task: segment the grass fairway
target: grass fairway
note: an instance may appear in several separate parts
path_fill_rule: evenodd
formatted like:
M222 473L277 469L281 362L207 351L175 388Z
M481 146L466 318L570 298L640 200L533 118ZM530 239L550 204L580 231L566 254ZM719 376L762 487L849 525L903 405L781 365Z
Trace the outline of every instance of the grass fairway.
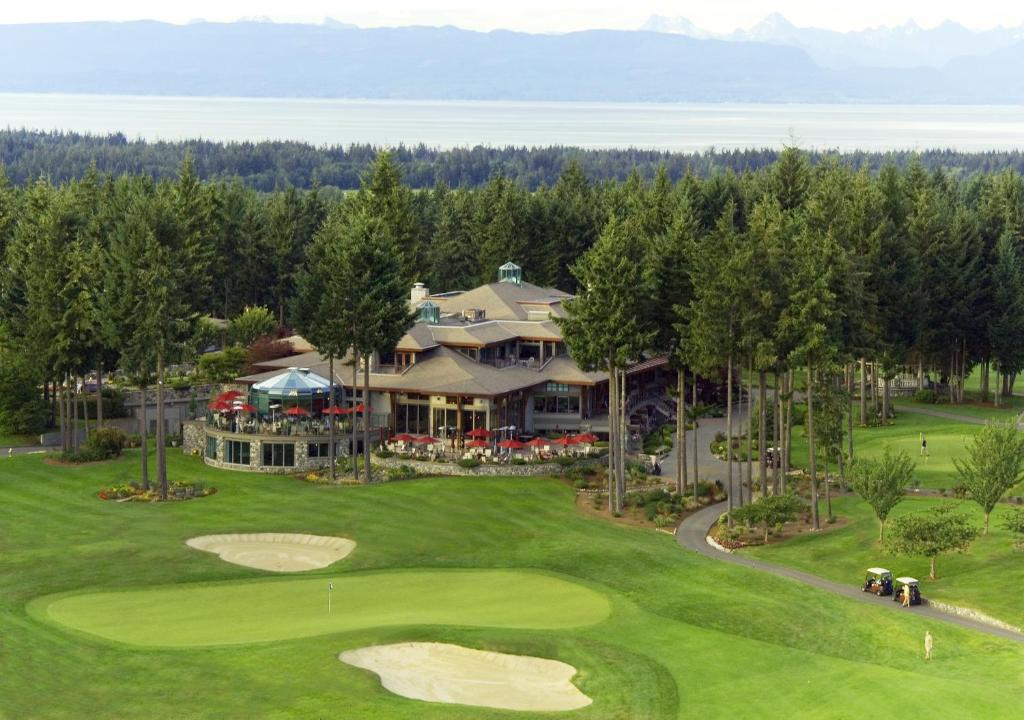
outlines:
M949 489L959 483L953 459L965 456L965 442L983 426L954 422L944 419L904 412L898 415L894 423L886 426L854 429L855 457L871 458L881 456L887 443L895 449L906 451L916 464L915 477L920 487ZM808 452L803 427L794 428L793 439L793 466L806 468ZM927 458L921 457L920 452L922 432L927 437L929 454ZM830 472L836 472L834 461L830 466ZM819 461L819 472L823 468Z
M929 563L925 558L896 557L882 551L878 543L878 522L871 508L855 495L833 499L835 514L851 519L845 527L822 534L805 534L781 544L751 548L742 552L769 561L787 565L852 585L859 585L867 567L878 565L889 569L898 575L909 575L922 580L922 594L927 597L980 610L1019 627L1024 625L1024 554L1014 549L1012 535L1000 527L1000 517L1009 510L1005 504L993 511L989 536L978 538L967 553L941 556L936 563L939 577L936 581L928 581ZM971 517L977 527L982 527L983 517L978 505L968 501L910 498L894 509L893 518L905 513L922 511L941 503L950 504Z
M400 625L452 625L534 629L553 629L595 624L608 616L609 603L602 595L577 584L548 576L527 572L442 570L369 573L319 579L275 580L175 586L120 592L79 594L55 600L42 599L42 613L58 623L108 639L135 645L177 647L265 642L370 628ZM327 607L327 582L334 584L331 612Z
M918 715L947 719L1017 718L1024 699L1024 646L829 595L795 583L684 551L666 534L616 525L577 514L571 489L559 481L515 478L450 478L351 488L322 487L287 478L211 470L195 459L170 455L170 475L177 479L201 478L220 489L215 496L178 504L109 503L95 498L99 487L134 476L137 453L120 461L87 467L50 467L35 455L0 461L0 717L33 719L328 718L371 720L501 719L530 717L522 713L424 703L397 697L382 689L376 676L337 661L339 652L368 645L407 641L435 641L561 660L580 669L575 682L595 702L571 716L583 720L670 718L848 718L862 715L866 703L898 702ZM253 626L242 598L225 607L190 594L200 587L245 590L302 583L335 584L338 607L345 607L341 591L376 575L389 582L404 575L428 580L414 597L398 591L383 600L403 613L405 625L374 625L374 608L365 607L360 623L302 637L289 628L290 639L208 646L140 647L87 635L39 616L50 600L77 601L100 624L135 638L166 640L190 617L207 638ZM274 531L352 537L360 545L339 565L282 579L186 548L184 540L204 533ZM469 603L485 592L476 585L450 597L451 609L439 597L458 588L449 578L485 570L514 581L534 607L512 610L510 597L496 620ZM937 659L928 665L919 657L926 628L937 637ZM144 599L144 616L117 604L125 596ZM428 608L420 599L429 591L437 602Z

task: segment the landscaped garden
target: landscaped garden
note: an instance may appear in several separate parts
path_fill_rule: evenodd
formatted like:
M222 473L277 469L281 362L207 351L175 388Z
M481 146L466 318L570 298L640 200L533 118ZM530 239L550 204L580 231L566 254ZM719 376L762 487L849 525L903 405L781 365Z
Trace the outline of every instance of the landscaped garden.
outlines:
M172 480L201 482L219 492L194 503L104 503L96 492L133 479L140 456L132 449L105 463L52 467L37 456L15 457L0 464L0 506L4 526L0 559L0 716L15 718L322 718L510 718L507 711L415 701L389 693L374 674L337 660L340 652L402 642L437 642L561 661L579 670L573 682L594 703L573 713L580 718L850 717L860 713L867 699L891 698L920 714L946 718L1016 718L1024 698L1024 646L879 607L856 603L759 572L718 562L681 550L668 534L622 526L579 514L566 481L538 478L438 478L355 487L329 487L296 478L221 471L172 452L168 464ZM302 533L348 538L358 544L350 554L326 568L285 576L225 562L215 554L189 548L185 540L213 533ZM925 629L937 635L936 659L927 665L919 657ZM854 530L875 533L869 517L827 537L841 540ZM997 597L1008 589L993 583L978 588ZM958 576L953 559L943 560L943 575ZM1009 540L993 533L993 546Z

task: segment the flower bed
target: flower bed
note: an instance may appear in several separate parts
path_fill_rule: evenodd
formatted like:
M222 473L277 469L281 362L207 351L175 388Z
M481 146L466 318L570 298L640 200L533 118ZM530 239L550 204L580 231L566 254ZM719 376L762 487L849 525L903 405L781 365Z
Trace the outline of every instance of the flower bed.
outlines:
M159 488L154 485L145 491L139 483L131 482L126 484L112 486L98 491L98 497L102 500L152 502L160 501ZM185 481L169 483L167 501L188 500L211 495L217 492L217 488L207 487L204 483L197 481Z

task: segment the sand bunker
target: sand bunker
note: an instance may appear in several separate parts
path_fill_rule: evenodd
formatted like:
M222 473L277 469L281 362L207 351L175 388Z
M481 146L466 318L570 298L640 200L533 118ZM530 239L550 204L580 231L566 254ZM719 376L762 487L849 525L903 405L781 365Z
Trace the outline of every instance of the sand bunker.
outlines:
M342 662L371 671L378 675L384 688L403 697L427 701L537 712L574 710L590 705L592 701L570 682L577 670L570 665L554 660L477 650L450 644L434 643L400 643L388 645L373 646L342 652L339 658Z
M187 540L186 544L190 547L219 555L221 559L231 563L268 571L283 572L305 571L323 568L346 557L355 547L355 542L344 538L303 534L277 533L252 533L248 534L228 534L201 536Z

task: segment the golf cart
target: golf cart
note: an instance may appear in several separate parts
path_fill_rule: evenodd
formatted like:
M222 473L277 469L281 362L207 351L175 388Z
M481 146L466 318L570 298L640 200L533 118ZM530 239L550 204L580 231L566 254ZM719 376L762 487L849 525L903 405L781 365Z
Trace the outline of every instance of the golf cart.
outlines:
M893 577L891 572L887 569L876 567L868 568L862 590L864 592L870 592L880 596L893 595Z
M893 601L902 603L904 598L904 593L909 593L909 605L920 605L922 601L919 586L919 581L911 577L900 577L896 579L895 588L893 592Z

